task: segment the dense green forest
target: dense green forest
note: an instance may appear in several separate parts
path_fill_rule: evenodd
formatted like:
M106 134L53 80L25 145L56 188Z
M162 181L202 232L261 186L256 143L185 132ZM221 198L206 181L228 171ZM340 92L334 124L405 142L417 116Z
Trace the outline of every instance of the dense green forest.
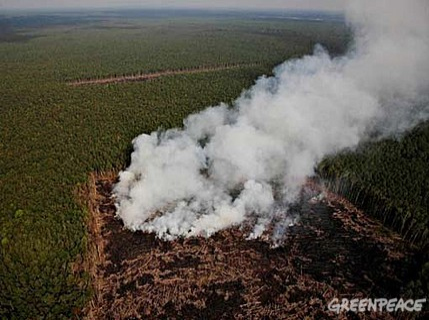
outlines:
M66 319L78 313L90 294L87 275L75 266L85 254L87 239L85 225L86 209L77 202L75 190L86 182L90 172L124 168L127 163L133 138L140 133L181 125L185 115L222 101L230 103L261 74L269 74L274 66L287 59L310 53L315 43L322 42L333 54L343 52L350 35L343 23L334 19L323 22L274 19L227 15L205 16L178 14L139 15L109 12L96 14L26 14L4 15L0 17L0 190L0 317L7 319L45 318ZM71 87L66 82L78 79L216 65L243 64L241 68L197 74L167 76L151 81L93 86Z

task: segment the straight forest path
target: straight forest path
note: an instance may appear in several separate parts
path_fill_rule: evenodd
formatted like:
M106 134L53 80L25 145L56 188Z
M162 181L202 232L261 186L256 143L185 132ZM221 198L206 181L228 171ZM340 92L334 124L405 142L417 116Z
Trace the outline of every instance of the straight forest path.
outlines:
M227 70L244 68L249 67L253 67L261 64L259 63L248 63L246 64L232 64L212 66L207 66L194 68L184 69L168 70L150 73L140 73L128 75L115 76L111 76L103 78L97 78L81 79L69 82L68 81L68 85L74 86L91 85L97 84L99 85L117 83L127 82L142 81L152 80L160 77L174 75L193 74Z

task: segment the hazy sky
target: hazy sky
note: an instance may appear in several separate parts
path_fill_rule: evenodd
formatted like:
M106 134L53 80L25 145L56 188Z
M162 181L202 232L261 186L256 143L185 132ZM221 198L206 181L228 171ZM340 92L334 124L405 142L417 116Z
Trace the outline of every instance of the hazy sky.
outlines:
M345 0L215 0L213 1L201 0L134 0L43 0L0 0L0 8L20 8L24 9L47 8L106 7L183 7L206 8L221 8L268 9L277 8L286 9L303 9L326 10L341 10Z

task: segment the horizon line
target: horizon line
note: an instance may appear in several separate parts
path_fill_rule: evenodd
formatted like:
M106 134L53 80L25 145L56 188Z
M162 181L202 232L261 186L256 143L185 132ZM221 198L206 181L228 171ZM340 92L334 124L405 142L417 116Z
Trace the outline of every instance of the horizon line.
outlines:
M100 6L89 6L83 5L81 6L52 6L30 7L25 8L23 7L4 7L0 6L0 16L4 11L27 12L50 12L54 11L59 12L81 11L88 10L160 10L204 11L221 12L270 12L274 11L289 12L316 12L323 13L342 14L343 10L316 9L306 8L307 9L299 8L284 8L274 7L258 8L252 7L248 8L238 7L211 7L189 6L135 6L131 5L127 6L120 5Z

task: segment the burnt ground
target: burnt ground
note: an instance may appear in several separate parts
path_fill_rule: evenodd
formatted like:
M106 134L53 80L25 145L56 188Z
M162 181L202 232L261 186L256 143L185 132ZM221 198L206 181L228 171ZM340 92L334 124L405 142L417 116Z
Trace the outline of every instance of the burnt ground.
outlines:
M85 312L88 319L331 319L412 319L413 313L342 313L338 315L328 310L327 305L334 298L406 298L403 294L404 287L415 274L413 269L414 251L396 234L386 229L379 223L367 217L345 200L324 190L325 198L318 200L310 196L320 193L320 188L312 182L308 184L303 192L308 195L299 206L300 221L288 229L281 246L274 247L266 240L246 240L246 233L236 228L222 231L209 238L192 238L166 242L159 240L152 234L125 230L121 221L115 217L115 208L111 193L115 177L111 174L106 176L93 176L88 194L92 216L89 223L91 243L88 268L92 277L94 297ZM416 315L423 319L423 313Z

